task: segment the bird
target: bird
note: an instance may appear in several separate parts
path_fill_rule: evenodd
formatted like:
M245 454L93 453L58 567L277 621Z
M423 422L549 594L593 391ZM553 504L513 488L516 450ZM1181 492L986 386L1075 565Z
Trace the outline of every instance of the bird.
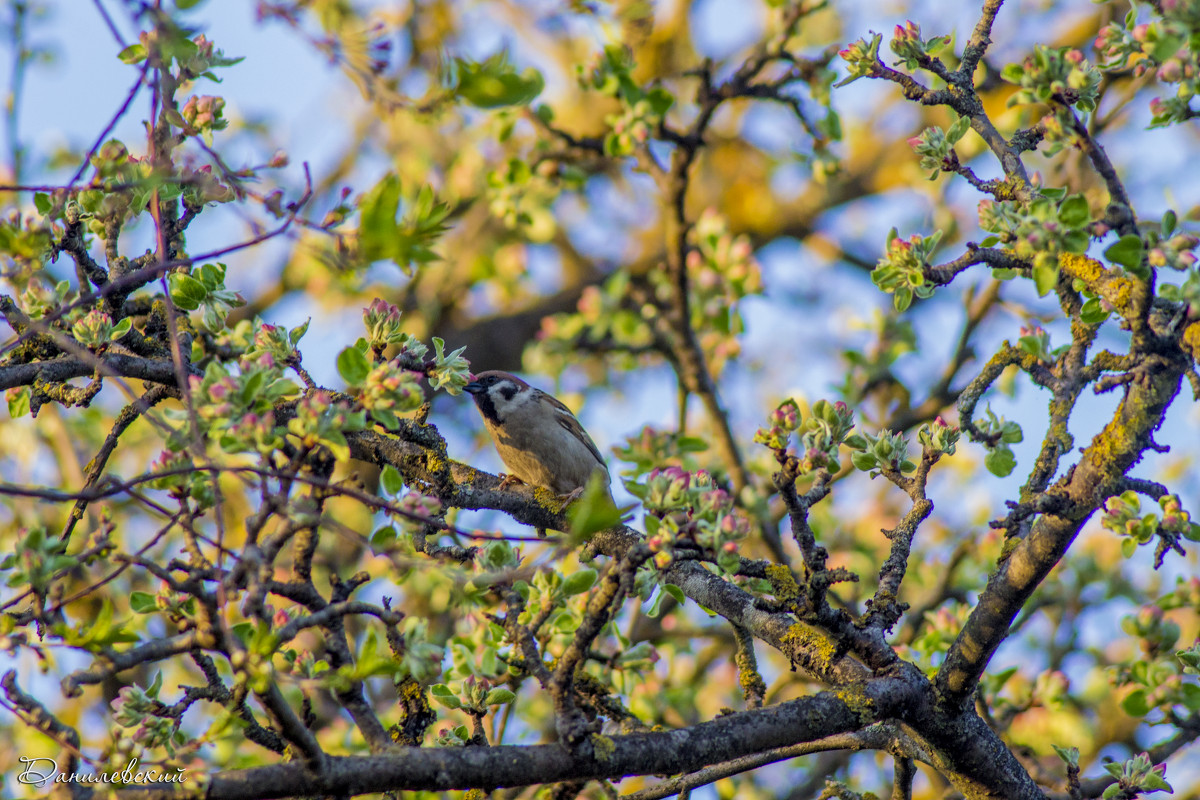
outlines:
M594 474L599 473L606 492L611 480L605 461L596 445L570 410L552 395L531 386L519 377L503 371L492 370L479 373L463 389L472 396L496 448L509 473L502 481L501 489L518 482L548 489L569 501L579 497Z

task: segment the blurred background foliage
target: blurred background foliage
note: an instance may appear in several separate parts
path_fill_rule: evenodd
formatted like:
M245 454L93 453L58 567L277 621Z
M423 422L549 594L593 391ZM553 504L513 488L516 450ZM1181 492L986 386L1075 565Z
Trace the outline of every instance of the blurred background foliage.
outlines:
M844 400L866 429L909 432L941 415L954 422L954 400L1000 343L1040 326L1052 340L1066 341L1067 325L1056 305L1023 282L998 282L982 269L900 313L869 278L892 227L905 236L943 231L934 260L980 238L976 190L953 176L928 177L907 140L929 125L950 126L948 111L909 104L893 86L864 81L834 90L845 70L834 54L850 40L917 19L928 33L966 39L978 8L943 3L521 2L282 0L239 4L254 20L231 31L231 3L177 3L172 17L245 63L222 70L226 84L195 82L194 94L222 96L228 128L211 130L210 151L191 141L176 154L180 164L256 168L242 198L202 213L187 234L191 253L219 249L272 231L305 185L301 161L310 163L313 196L286 234L228 255L225 285L245 298L228 323L261 318L290 328L315 317L301 349L317 383L336 386L335 354L360 336L359 311L378 297L401 308L406 332L465 349L473 369L515 370L574 406L617 470L675 464L732 479L744 507L781 518L768 476L778 467L769 449L752 444L755 429L781 400ZM1200 634L1195 548L1156 571L1148 547L1123 555L1120 539L1094 521L1024 611L986 676L978 703L1032 771L1062 772L1052 744L1078 746L1083 764L1128 757L1163 740L1200 700L1170 655ZM119 103L65 104L54 88L120 97L139 68L116 59L137 38L127 3L27 1L4 9L9 106L1 184L52 186L66 183ZM912 609L893 635L903 654L929 669L937 666L1005 546L989 524L1015 495L1047 426L1043 396L1013 370L988 401L1025 430L1011 478L988 474L982 448L965 443L942 463L929 489L938 511L921 529L902 594ZM649 724L687 725L742 703L729 627L667 601L657 617L630 606L619 621L631 642L650 642L654 653L613 676L631 710ZM378 554L367 542L380 521L360 502L331 500L317 564L326 572L368 571L373 592L429 624L423 636L448 649L442 681L462 680L482 668L452 664L488 647L486 625L460 603L471 568L434 568L411 553ZM1200 187L1186 176L1198 149L1195 123L1147 132L1157 78L1120 70L1105 74L1091 130L1104 140L1144 217L1173 207L1186 225L1196 221ZM1099 29L1127 14L1128 4L1030 1L1006 3L977 78L988 114L1006 133L1037 120L1038 107L1006 105L1017 88L998 74L1038 44L1089 48ZM862 577L836 587L837 602L855 610L876 590L875 577L907 502L890 484L851 472L811 521L832 562ZM40 416L3 422L1 474L7 483L80 488L119 401L103 396L88 409L41 408ZM692 321L749 475L739 482L702 400L682 394L660 320L678 228L676 200L691 230ZM720 797L815 797L832 775L864 790L886 791L888 756L830 752L715 783ZM1163 481L1193 509L1200 505L1196 406L1178 402L1158 440L1173 448L1138 467L1138 476ZM431 418L451 443L451 456L498 471L469 404L438 395ZM732 86L746 62L783 43L796 60L776 59L759 76L775 89L718 103L700 140L685 139L706 101L700 86ZM1079 151L1026 157L1043 185L1066 188L1102 208L1107 196ZM0 540L6 553L27 547L30 528L61 529L70 506L6 496ZM81 630L112 611L127 619L130 593L159 591L153 576L132 570L68 608ZM82 662L69 650L5 640L25 687L46 687ZM110 734L93 706L114 699L125 683L151 684L151 671L140 668L55 711L102 747ZM547 699L528 692L489 725L512 741L537 741L551 718ZM89 509L88 535L126 525L132 542L148 542L155 524L127 498ZM125 435L109 469L139 475L162 448L158 430L141 420ZM0 773L14 774L17 756L55 752L11 714L0 714L3 737L22 746L0 751ZM760 653L770 703L811 690L776 653ZM261 763L263 754L210 731L212 745L191 755L223 769ZM233 477L222 482L228 547L258 499ZM1085 443L1111 415L1116 397L1084 399L1071 422L1077 443ZM1168 770L1179 798L1200 792L1200 772L1181 755ZM387 173L398 177L400 217L369 216ZM1001 174L971 134L956 149L985 179ZM671 159L689 147L696 153L682 197L669 176ZM135 106L114 132L137 154L143 109ZM326 707L321 742L349 741L349 721ZM122 239L130 256L153 244L153 227L144 217ZM108 60L92 76L74 52L83 37ZM462 512L458 525L516 529L495 514ZM32 194L4 191L0 201L6 215L28 214ZM915 797L942 797L946 787L933 771L922 772ZM1100 342L1119 351L1128 335L1109 325ZM749 557L772 554L756 535L741 545ZM72 277L65 257L46 270L58 280ZM83 571L62 592L67 597L96 577ZM534 564L547 564L548 549L528 543ZM168 688L184 678L181 664L165 669ZM709 445L682 448L675 432ZM18 286L29 277L14 267L6 276ZM579 569L572 555L557 570Z

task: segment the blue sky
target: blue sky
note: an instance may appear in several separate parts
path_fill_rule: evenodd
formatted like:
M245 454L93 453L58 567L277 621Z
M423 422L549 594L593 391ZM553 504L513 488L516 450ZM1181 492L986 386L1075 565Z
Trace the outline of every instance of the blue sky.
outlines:
M308 160L319 177L351 141L346 123L365 109L362 98L336 67L314 55L311 46L282 24L259 24L253 19L254 4L243 0L209 0L192 16L227 55L247 57L243 66L226 71L223 85L197 89L226 97L228 118L270 120L272 143L246 136L224 153L232 165L263 163L277 144L291 154L290 180L295 184L300 162ZM825 296L818 320L797 313L794 297L833 273L817 254L795 242L780 241L759 252L770 291L747 304L746 360L771 364L780 340L792 342L801 363L750 377L735 374L724 390L740 436L746 445L771 404L789 394L833 397L828 385L840 377L831 353L863 338L848 321L889 303L861 276L842 281ZM90 2L63 0L52 4L54 18L35 28L34 40L55 52L54 63L30 69L21 106L20 137L31 150L31 164L63 147L86 148L124 96L136 73L115 58L121 47ZM1155 133L1151 148L1137 130L1149 120L1143 104L1133 106L1134 131L1104 142L1115 161L1138 166L1123 171L1136 204L1151 218L1170 205L1183 209L1200 202L1200 182L1182 179L1195 149L1194 128ZM933 228L932 207L927 196L911 190L833 212L821 223L866 256L882 251L886 229L897 223L904 235ZM581 417L600 445L614 445L646 424L669 425L675 390L664 370L629 379L624 396L605 405L586 405ZM905 11L902 3L840 2L849 39L873 30L887 33L907 16L923 22L928 36L956 25L961 39L974 21L977 3L919 2ZM1047 395L1028 387L1011 399L997 396L991 403L998 413L1027 422L1025 443L1017 447L1018 471L1007 481L983 476L966 502L959 496L936 497L940 511L955 513L955 503L990 501L1000 512L998 498L1014 495L1040 441ZM271 321L293 326L312 313L317 315L304 348L311 371L322 383L337 384L332 355L362 333L357 310L328 317L298 298L273 309ZM755 35L761 22L737 0L706 0L695 5L701 49L717 58L732 53ZM947 354L962 311L948 298L918 322L926 353L897 366L905 377L928 373ZM995 64L1017 59L1031 38L1021 35L1044 22L1046 2L1008 2L996 26ZM894 87L861 80L834 96L848 128L867 119ZM1185 386L1158 440L1194 448L1200 429L1200 411ZM249 292L261 273L254 267L282 257L284 241L230 258L230 283ZM1077 445L1084 445L1109 417L1117 396L1085 397L1072 423ZM1013 338L1038 300L1028 291L984 335L979 351L1004 338ZM449 431L453 453L494 471L501 467L490 447L471 457L471 432ZM112 135L134 143L143 136L139 126L149 101L145 93ZM1200 513L1200 478L1194 473L1173 484L1193 513ZM499 29L481 25L473 44L484 54L505 40ZM779 134L773 116L764 114L750 134L766 142ZM116 1L102 0L118 24L125 44L136 40ZM1153 478L1170 457L1149 456L1134 474ZM900 137L912 136L912 118L900 114L886 121ZM1024 654L1016 647L1005 647L993 668L1021 661ZM51 174L27 173L25 183L65 180L72 168ZM207 227L213 246L231 241L228 226ZM0 86L8 83L9 50L0 48ZM1195 556L1167 568L1179 572L1195 568ZM198 229L191 246L206 250L205 231ZM963 207L974 207L964 186L956 196ZM0 147L7 162L8 132L0 129ZM1109 346L1120 349L1124 335L1112 333ZM363 173L357 191L369 186L375 176ZM242 225L236 216L227 213L229 226ZM1059 326L1056 344L1066 341Z

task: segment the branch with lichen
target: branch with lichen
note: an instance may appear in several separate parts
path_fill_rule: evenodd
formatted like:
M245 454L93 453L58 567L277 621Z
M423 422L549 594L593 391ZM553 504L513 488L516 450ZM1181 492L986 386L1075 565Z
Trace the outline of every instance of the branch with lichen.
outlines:
M990 579L977 604L949 652L935 683L944 701L952 704L966 702L996 648L1000 645L1018 611L1065 553L1084 523L1105 500L1119 491L1129 469L1151 445L1153 432L1162 424L1164 413L1179 391L1185 361L1178 355L1174 358L1164 358L1158 369L1146 373L1144 381L1130 382L1112 419L1085 449L1078 464L1045 491L1046 502L1054 506L1038 516L1026 536L1020 540Z

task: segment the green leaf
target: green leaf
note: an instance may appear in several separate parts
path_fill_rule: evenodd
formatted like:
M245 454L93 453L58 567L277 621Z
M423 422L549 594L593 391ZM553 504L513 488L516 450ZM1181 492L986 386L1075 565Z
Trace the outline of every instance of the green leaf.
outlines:
M293 328L289 331L289 340L293 347L297 344L307 331L311 322L311 317L308 317L305 322L300 325Z
M516 697L515 693L509 689L504 687L497 687L489 691L484 700L484 706L490 706L501 705L511 703Z
M371 367L364 354L355 347L347 347L342 350L337 357L336 364L338 372L348 386L360 387L371 371Z
M132 610L141 614L152 613L158 610L155 596L146 592L134 591L130 597L130 605Z
M1081 195L1077 194L1069 197L1062 203L1058 214L1059 220L1064 226L1071 228L1078 228L1090 221L1090 212L1087 200Z
M1172 210L1168 209L1164 214L1161 221L1160 230L1160 235L1164 238L1168 238L1173 234L1177 224L1177 214Z
M923 45L927 53L932 56L938 56L949 45L952 40L952 36L946 35L931 38Z
M1058 265L1051 260L1048 264L1035 264L1032 273L1033 279L1039 296L1044 296L1050 292L1054 287L1057 280L1058 272Z
M224 280L226 269L225 265L220 263L209 263L201 266L198 271L198 278L209 293L224 288Z
M1019 85L1025 73L1024 67L1020 64L1013 63L1005 66L1001 72L1001 78L1007 82Z
M1140 236L1133 234L1124 235L1115 243L1107 248L1104 252L1105 259L1131 270L1138 268L1141 264L1143 258L1144 244Z
M1158 40L1153 43L1148 51L1152 60L1160 63L1174 56L1188 40L1183 34L1174 32L1170 27L1159 25L1158 29L1160 33Z
M667 583L662 585L662 589L675 600L678 604L684 604L686 600L686 596L681 588L674 584Z
M34 202L38 213L44 216L49 213L52 207L52 202L48 194L39 192L34 194Z
M595 584L598 574L595 569L585 568L577 571L566 577L562 587L563 595L570 596L574 596L586 592Z
M655 596L650 606L645 613L652 618L657 618L662 612L662 606L664 599L668 596L666 592L660 590Z
M529 68L518 74L505 55L500 53L481 63L474 63L461 59L455 59L458 73L458 83L455 90L458 95L474 106L487 109L528 104L538 96L544 87L544 79L536 69Z
M622 514L613 503L602 471L597 470L590 478L582 497L568 509L568 516L571 520L570 540L577 542L584 541L596 532L610 528L621 522Z
M1007 444L1019 443L1023 441L1023 431L1018 423L1011 421L1006 421L1001 430L1001 442Z
M391 526L384 526L374 532L370 538L370 544L373 550L377 553L385 552L391 548L397 538L397 534L395 528Z
M8 395L7 400L10 417L15 419L22 417L30 412L30 391L29 387L21 387L20 389Z
M360 204L361 222L359 233L359 251L362 258L367 261L374 261L393 257L396 252L398 235L396 218L399 208L401 189L400 177L390 172L374 187L365 194Z
M396 468L390 464L385 464L380 477L380 483L386 493L394 496L399 494L403 490L405 485L402 477Z
M337 462L342 462L348 461L350 457L350 448L343 434L339 431L333 431L320 438L320 442L328 448Z
M370 413L373 420L389 431L394 432L400 428L400 419L391 409L373 409Z
M843 443L852 450L857 450L861 451L866 449L869 447L869 443L865 437L860 434L852 434L844 438Z
M843 137L843 129L841 124L840 117L836 112L830 109L824 117L817 121L817 130L827 138L836 141L840 141Z
M1182 700L1183 704L1192 712L1200 711L1200 684L1190 683L1184 683L1181 688Z
M1099 298L1088 298L1083 304L1080 311L1080 318L1086 325L1097 325L1107 320L1111 312L1105 310L1101 305Z
M959 141L966 133L970 128L971 118L964 116L955 121L945 133L946 140L952 145Z
M113 329L111 335L112 340L117 340L125 336L132 328L132 318L126 317L119 322Z
M1062 760L1069 765L1074 767L1078 767L1079 755L1079 749L1075 747L1061 747L1053 743L1051 746Z
M1068 252L1082 254L1086 252L1090 245L1090 234L1085 226L1079 229L1068 231L1063 237L1062 247Z
M1120 704L1123 711L1130 716L1138 718L1146 716L1150 711L1152 707L1148 700L1146 690L1141 688L1137 688L1121 700Z
M671 108L675 101L674 96L668 91L661 87L656 87L648 91L645 98L655 115L661 117Z
M1011 474L1017 463L1011 449L1005 445L1000 445L990 451L985 458L985 466L990 472L998 477L1006 477Z
M202 282L190 275L181 272L172 274L168 279L168 283L172 300L177 307L186 311L197 310L209 295Z
M1121 549L1123 557L1128 559L1133 556L1136 551L1138 543L1136 539L1131 537L1126 537L1121 540Z
M462 703L449 687L444 684L436 684L430 687L430 693L433 699L440 704L450 709L458 709L462 707Z
M1150 772L1142 778L1142 783L1140 788L1146 793L1152 793L1158 791L1165 791L1169 793L1173 793L1173 787L1167 782L1156 772Z
M138 42L125 48L118 54L118 58L125 64L134 64L139 63L145 59L147 54L146 47Z
M862 471L869 471L875 468L878 464L876 457L872 454L868 452L854 452L851 456L851 461L854 467Z

